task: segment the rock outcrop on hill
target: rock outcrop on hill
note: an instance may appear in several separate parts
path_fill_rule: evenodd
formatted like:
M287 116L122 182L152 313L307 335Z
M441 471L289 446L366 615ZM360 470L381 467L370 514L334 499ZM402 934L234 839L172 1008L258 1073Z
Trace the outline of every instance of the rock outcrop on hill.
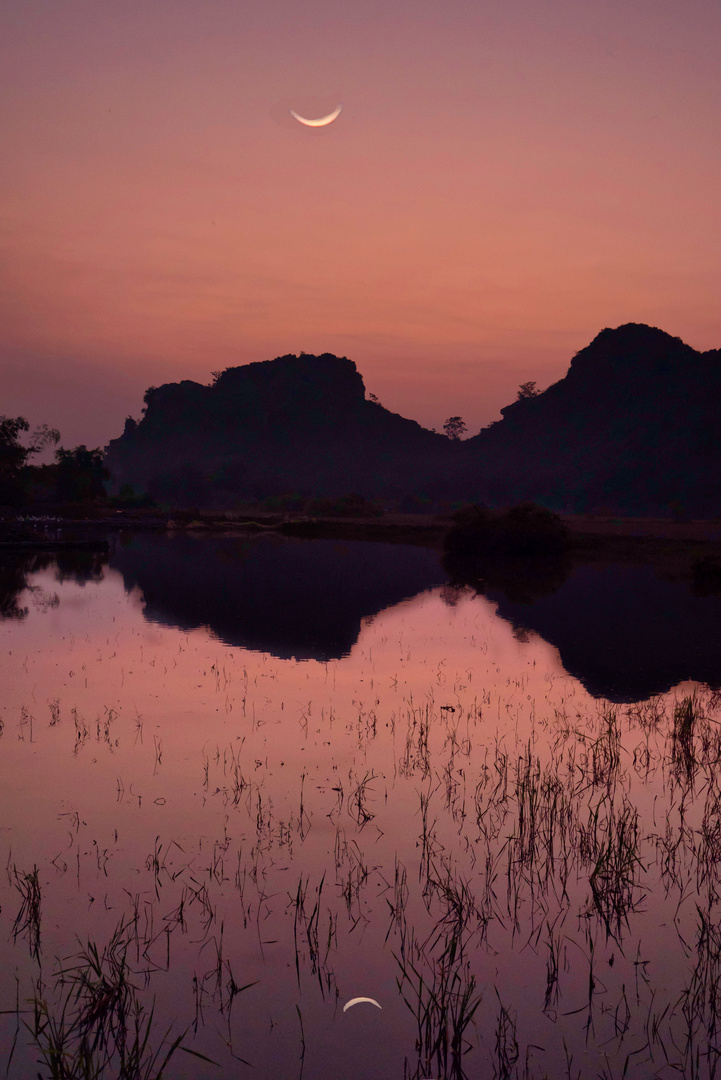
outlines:
M353 493L407 510L476 501L496 507L533 499L555 510L582 512L605 508L618 513L667 515L671 512L710 517L721 515L721 442L717 420L721 395L721 349L701 353L658 329L635 323L614 329L605 329L573 358L567 375L542 393L518 400L502 410L502 419L464 442L452 441L367 399L362 379L352 361L328 354L292 356L225 370L208 386L188 381L149 389L141 422L128 420L123 435L109 444L105 455L116 489L127 483L168 503L220 507L276 495L337 496Z

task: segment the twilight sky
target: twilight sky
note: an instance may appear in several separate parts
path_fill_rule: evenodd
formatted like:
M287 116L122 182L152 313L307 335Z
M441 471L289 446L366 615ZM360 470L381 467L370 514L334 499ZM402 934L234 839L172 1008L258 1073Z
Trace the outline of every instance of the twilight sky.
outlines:
M0 0L0 412L59 427L65 444L101 445L120 434L125 415L139 416L146 387L187 377L209 383L212 370L299 351L347 354L384 405L431 427L460 412L473 434L513 400L519 382L534 378L542 389L564 375L572 356L602 328L632 321L655 324L701 350L721 346L721 4L714 0L237 0ZM304 129L287 111L322 116L343 101L343 113L328 129Z

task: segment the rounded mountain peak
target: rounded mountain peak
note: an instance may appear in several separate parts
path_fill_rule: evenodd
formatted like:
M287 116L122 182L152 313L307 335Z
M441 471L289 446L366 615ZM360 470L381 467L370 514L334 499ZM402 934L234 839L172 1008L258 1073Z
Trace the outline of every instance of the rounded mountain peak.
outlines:
M679 339L658 328L638 323L626 323L614 329L604 328L590 344L578 352L571 361L569 374L574 375L596 373L600 370L611 368L618 373L669 367L698 356L696 351Z

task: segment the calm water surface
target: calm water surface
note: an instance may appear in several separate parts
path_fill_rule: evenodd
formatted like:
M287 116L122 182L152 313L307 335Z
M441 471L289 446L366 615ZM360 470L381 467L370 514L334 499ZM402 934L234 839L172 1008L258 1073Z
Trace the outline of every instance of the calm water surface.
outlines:
M3 570L0 859L1 1041L10 1076L36 1076L40 1051L26 1033L28 999L42 1000L56 1017L64 995L57 973L91 941L102 950L119 926L141 1002L156 1007L150 1042L158 1048L169 1026L219 1067L178 1052L169 1076L318 1078L714 1076L718 1058L716 1020L721 989L719 776L721 603L637 567L574 568L532 600L489 584L484 595L449 584L434 552L398 546L181 537L134 537L116 545L107 562L92 556L34 559Z

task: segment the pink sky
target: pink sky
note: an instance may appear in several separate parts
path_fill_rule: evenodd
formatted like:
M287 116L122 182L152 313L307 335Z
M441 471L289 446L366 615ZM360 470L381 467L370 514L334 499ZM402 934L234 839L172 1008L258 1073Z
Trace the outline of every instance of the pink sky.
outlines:
M0 9L0 412L60 427L65 444L103 444L120 433L125 415L139 416L146 387L189 377L208 383L211 371L291 352L335 352L355 360L367 386L388 407L432 427L460 412L473 434L513 399L519 382L534 378L542 389L565 374L572 355L604 327L634 321L657 325L701 350L721 346L721 138L721 6L717 0L405 0L305 0L122 0L9 0ZM298 126L286 110L320 114L344 102L339 120L321 131Z

